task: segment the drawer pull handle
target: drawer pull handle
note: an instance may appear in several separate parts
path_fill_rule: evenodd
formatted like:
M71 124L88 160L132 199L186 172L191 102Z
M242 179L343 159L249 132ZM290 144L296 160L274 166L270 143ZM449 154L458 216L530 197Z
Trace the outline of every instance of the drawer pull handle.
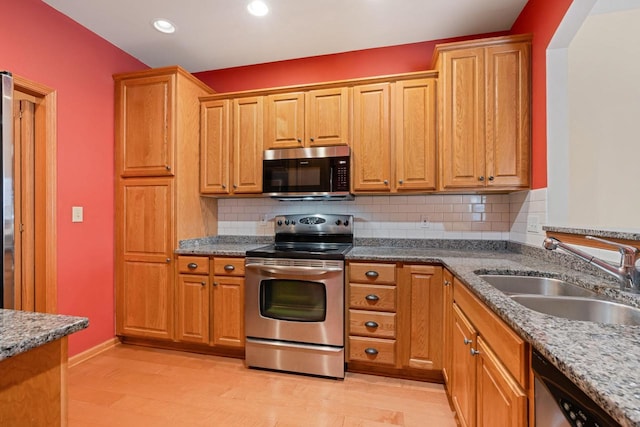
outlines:
M371 355L374 356L378 354L378 350L377 350L374 348L367 348L364 350L367 355Z
M374 271L367 271L365 274L366 277L371 278L377 278L379 276L378 272Z
M230 272L230 271L234 271L235 269L236 268L232 265L229 264L224 266L224 270Z
M474 341L470 340L472 339L464 338L464 345L468 345L472 343Z
M473 348L470 349L470 354L473 356L475 356L481 353L477 350Z
M365 298L368 302L369 301L375 302L379 300L379 297L377 295L373 294L368 294L370 295L366 295Z
M192 270L197 269L198 267L197 263L193 263L193 262L187 265L188 268Z
M365 327L370 328L378 328L379 324L374 321L368 321L364 323Z

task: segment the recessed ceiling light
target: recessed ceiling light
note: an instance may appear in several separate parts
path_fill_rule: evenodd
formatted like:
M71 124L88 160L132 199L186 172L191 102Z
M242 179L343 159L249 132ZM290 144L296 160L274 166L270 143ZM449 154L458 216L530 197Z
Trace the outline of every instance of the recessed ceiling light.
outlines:
M168 34L174 33L176 30L176 28L174 24L168 20L164 19L157 19L153 21L153 26L157 31Z
M259 0L255 0L253 1L247 5L247 8L250 13L255 16L263 16L267 14L269 10L268 7L263 1Z

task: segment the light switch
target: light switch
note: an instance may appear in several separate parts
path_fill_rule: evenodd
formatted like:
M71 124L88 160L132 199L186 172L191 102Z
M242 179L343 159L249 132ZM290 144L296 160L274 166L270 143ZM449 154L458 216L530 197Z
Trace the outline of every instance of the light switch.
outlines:
M73 206L72 209L72 222L83 222L83 207L81 206Z

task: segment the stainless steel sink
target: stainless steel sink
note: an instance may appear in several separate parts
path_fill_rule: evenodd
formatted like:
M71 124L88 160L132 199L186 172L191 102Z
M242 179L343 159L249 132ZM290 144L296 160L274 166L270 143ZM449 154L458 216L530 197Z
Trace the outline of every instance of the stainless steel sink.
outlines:
M515 301L532 310L547 314L572 320L579 320L613 324L630 325L640 325L640 309L610 301L579 297L555 296L525 295L512 295L511 298Z
M508 295L526 294L539 295L564 296L589 297L598 295L594 292L561 280L546 277L528 276L506 275L481 275L479 276L499 290Z

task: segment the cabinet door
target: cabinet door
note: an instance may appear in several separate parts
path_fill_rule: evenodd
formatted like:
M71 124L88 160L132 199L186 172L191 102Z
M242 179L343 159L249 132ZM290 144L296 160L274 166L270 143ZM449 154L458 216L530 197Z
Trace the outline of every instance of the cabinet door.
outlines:
M442 268L434 266L417 266L406 266L402 268L402 281L398 284L402 298L402 303L399 312L402 317L402 331L403 363L406 367L431 370L442 370L443 304Z
M209 278L205 275L188 275L182 274L178 276L177 293L177 325L176 338L181 341L200 343L209 343L209 323L210 303Z
M230 120L230 100L216 100L202 103L201 108L200 136L201 140L201 148L200 192L208 194L228 194L230 190L229 170L231 159L229 154L230 148L230 135L231 131Z
M171 178L124 179L118 187L116 197L116 330L119 335L130 335L154 338L169 339L173 337L173 275L171 265L172 253L174 246L174 233L172 224L173 212L172 202L173 182Z
M353 87L353 118L354 126L352 162L353 172L353 188L354 192L362 191L387 192L391 191L390 124L390 83L385 83L366 85Z
M454 302L453 307L452 355L452 370L451 374L452 378L451 394L452 402L460 423L461 427L474 427L476 414L476 364L470 352L471 348L475 348L477 341L477 332L463 313Z
M245 339L244 332L244 277L228 277L214 276L213 291L213 330L212 345L219 345L231 347L243 347Z
M478 389L477 398L477 427L491 427L495 426L514 427L522 427L527 426L527 396L482 339L480 336L477 343L478 357L477 385Z
M116 109L119 113L116 119L116 138L117 162L116 169L120 176L153 176L172 175L174 170L174 82L175 76L171 75L120 80L116 82Z
M443 368L442 370L445 383L447 386L447 392L451 395L451 382L452 360L452 335L453 313L453 277L452 273L445 269L443 269Z
M266 108L267 112L266 135L265 145L266 149L281 148L300 148L305 146L305 94L302 92L294 92L292 93L276 94L267 96L266 100L267 104Z
M486 141L488 186L513 187L529 187L530 165L530 116L529 43L510 43L486 48L487 83L486 122Z
M398 191L409 190L436 190L436 132L437 126L436 117L436 78L403 81L396 82L395 105L396 118L395 123L396 136L395 147L396 169L395 184Z
M311 146L347 145L349 141L349 88L336 88L316 90L310 91L307 95L306 124L306 138L305 145Z
M441 158L440 167L442 189L484 187L485 175L485 146L484 113L485 109L484 52L482 48L468 48L443 53L440 78L442 123L441 144Z
M233 140L233 170L232 193L262 193L263 128L263 97L238 98L233 101L233 121L234 125Z

